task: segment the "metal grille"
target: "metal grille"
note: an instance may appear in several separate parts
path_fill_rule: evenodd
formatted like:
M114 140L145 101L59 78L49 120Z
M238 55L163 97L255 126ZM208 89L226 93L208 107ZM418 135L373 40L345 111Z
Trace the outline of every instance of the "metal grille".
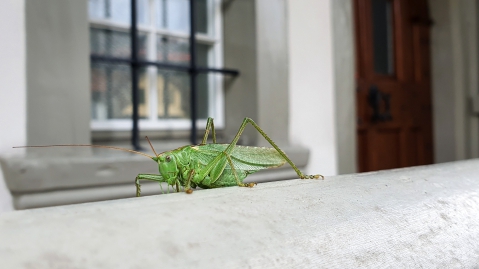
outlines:
M212 46L196 42L195 33L208 33L208 27L206 14L207 0L159 0L154 2L157 14L156 26L189 31L189 36L156 35L156 53L153 60L148 55L148 35L138 30L149 22L148 12L137 12L148 6L149 0L90 0L90 12L92 17L107 18L115 23L121 24L130 23L130 32L120 28L106 29L99 27L92 27L90 31L91 42L92 118L98 120L121 119L132 118L132 144L135 149L139 149L139 120L154 115L160 118L191 119L191 143L196 145L196 119L206 118L208 113L208 74L212 72L237 76L238 70L209 68L207 55ZM168 15L179 9L189 13L189 20ZM156 76L156 85L149 85L148 74ZM156 72L152 74L149 66L157 66ZM125 21L125 12L129 13L130 21ZM151 86L158 90L153 92L147 91Z

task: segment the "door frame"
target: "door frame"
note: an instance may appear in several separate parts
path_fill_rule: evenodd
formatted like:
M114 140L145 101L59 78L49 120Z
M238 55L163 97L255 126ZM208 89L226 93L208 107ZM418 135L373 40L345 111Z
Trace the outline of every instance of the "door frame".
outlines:
M452 0L429 0L430 15L434 24L431 29L431 73L433 112L434 162L438 163L469 158L479 158L479 117L471 112L469 102L472 96L479 94L479 0L467 0L459 2ZM357 173L356 115L355 92L355 60L354 17L353 0L330 0L332 16L334 80L335 102L335 116L337 141L338 174Z
M355 173L358 171L357 158L356 119L355 60L355 41L354 36L355 32L354 17L353 0L330 0L331 6L332 41L333 53L334 76L333 81L334 85L335 103L336 148L337 155L337 174L343 174Z

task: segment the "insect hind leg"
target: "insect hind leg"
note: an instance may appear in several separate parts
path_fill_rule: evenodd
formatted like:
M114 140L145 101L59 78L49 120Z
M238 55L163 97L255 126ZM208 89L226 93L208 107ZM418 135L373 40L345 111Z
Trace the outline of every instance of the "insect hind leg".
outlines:
M318 174L316 175L306 175L301 172L298 168L280 148L276 144L254 121L250 118L245 118L232 142L225 151L229 155L238 141L247 124L250 123L276 150L291 166L296 172L298 176L302 179L317 179L321 178L324 179L324 176Z
M238 186L243 187L249 187L251 188L253 187L258 184L255 182L248 183L244 183L240 180L234 167L234 165L229 155L224 152L222 153L225 155L230 166L236 181L238 185Z
M209 117L208 117L206 126L205 131L203 138L203 139L200 145L205 145L207 141L207 139L211 128L213 144L216 144L216 134L214 126L213 118Z

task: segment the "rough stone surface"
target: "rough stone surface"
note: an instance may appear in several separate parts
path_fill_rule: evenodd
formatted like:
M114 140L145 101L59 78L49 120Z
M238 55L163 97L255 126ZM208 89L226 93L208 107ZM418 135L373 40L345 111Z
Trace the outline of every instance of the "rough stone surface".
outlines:
M0 216L0 260L3 268L248 268L322 268L389 267L404 268L411 267L470 268L479 265L479 159L459 162L420 167L332 177L321 180L292 180L260 184L253 189L236 187L199 191L189 195L183 193L13 212Z

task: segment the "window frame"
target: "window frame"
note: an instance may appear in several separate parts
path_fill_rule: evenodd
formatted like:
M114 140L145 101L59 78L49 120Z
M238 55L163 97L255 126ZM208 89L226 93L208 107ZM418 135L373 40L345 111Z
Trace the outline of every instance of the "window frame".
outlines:
M150 65L145 66L148 81L149 101L148 105L149 109L149 117L145 119L138 119L139 129L147 131L176 130L187 130L191 128L191 118L178 119L172 118L162 119L158 117L158 102L153 100L157 100L157 95L158 89L155 77L159 69L169 70ZM207 56L208 62L207 66L201 68L208 68L211 66L218 68L223 68L223 46L222 23L221 0L207 0L207 14L208 18L214 18L207 24L209 34L199 33L195 34L197 44L203 44L211 47ZM157 62L156 55L157 36L161 35L176 38L188 39L190 35L186 32L177 31L157 28L155 20L157 15L157 11L155 7L155 2L160 0L147 0L149 9L148 22L146 25L138 21L137 28L139 34L146 34L147 38L147 56L146 60ZM225 117L223 83L222 75L214 72L203 72L208 78L208 115L215 118L215 128L220 129L224 128L225 122ZM129 131L132 127L132 119L118 119L96 120L90 118L90 127L92 132L99 131ZM129 33L130 31L130 23L117 22L106 19L93 18L89 17L89 29L104 29ZM196 123L199 129L206 125L206 119L197 119ZM178 71L184 72L190 77L189 71ZM125 59L131 59L131 56Z

